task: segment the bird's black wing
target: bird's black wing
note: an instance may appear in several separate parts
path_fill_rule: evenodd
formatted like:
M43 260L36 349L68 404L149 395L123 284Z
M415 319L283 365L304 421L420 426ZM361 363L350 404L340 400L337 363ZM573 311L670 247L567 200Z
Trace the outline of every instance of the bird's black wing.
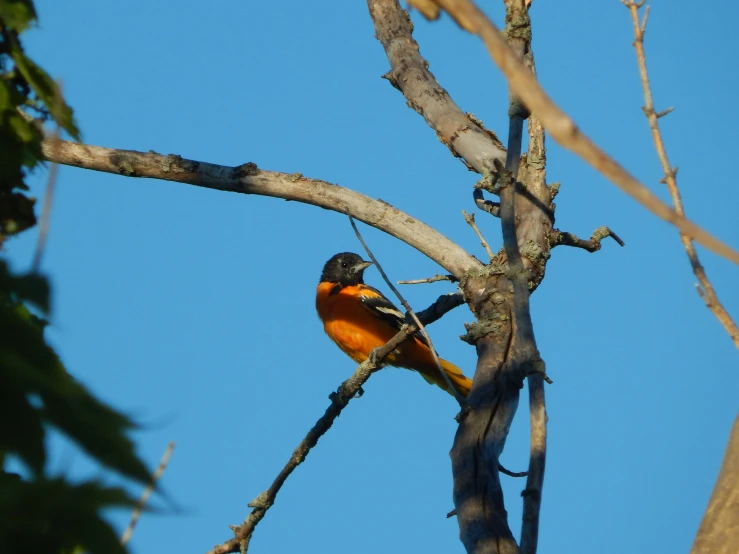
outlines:
M376 317L387 323L399 331L406 322L404 314L378 290L373 287L363 284L359 286L361 303L366 309ZM413 335L426 345L427 343L421 332L417 331Z

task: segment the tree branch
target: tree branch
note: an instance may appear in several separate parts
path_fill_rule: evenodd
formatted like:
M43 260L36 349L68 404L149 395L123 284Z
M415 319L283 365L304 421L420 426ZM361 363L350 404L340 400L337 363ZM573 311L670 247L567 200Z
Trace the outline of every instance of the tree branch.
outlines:
M145 506L149 498L154 491L157 482L165 472L176 444L172 441L168 445L160 460L159 465L151 477L151 481L144 490L133 511L129 524L125 530L120 540L121 544L125 546L129 542L131 538Z
M186 159L176 155L162 155L151 151L146 153L84 145L62 140L46 139L42 144L42 153L47 160L56 163L133 177L145 177L189 184L224 191L267 196L296 201L317 206L348 215L390 234L412 246L436 262L459 279L469 269L482 267L482 263L434 229L383 201L373 199L354 191L322 181L307 178L298 173L290 174L261 170L252 162L235 167L223 166Z
M459 282L454 276L450 275L439 275L437 274L431 277L422 279L406 280L401 280L397 281L397 284L409 285L418 284L423 284L436 282L441 281Z
M601 246L601 241L605 238L610 237L621 246L626 246L622 239L607 227L603 226L596 229L589 240L579 238L574 234L567 232L563 232L557 229L553 229L550 235L550 240L552 248L562 245L580 248L592 253L600 250Z
M723 462L707 508L691 550L691 554L736 554L739 543L739 415L735 420L732 428Z
M333 423L347 405L360 391L373 372L381 368L383 360L396 348L418 329L413 325L405 325L389 342L373 351L367 360L358 366L352 376L341 384L337 390L329 396L331 403L324 414L315 424L296 448L269 488L261 493L248 505L252 510L243 523L234 529L234 537L211 550L207 554L225 554L235 552L246 552L255 529L274 503L277 495L291 473L301 464L318 441L331 427ZM417 315L424 324L429 324L437 320L449 311L463 303L461 295L444 295L428 308Z
M469 409L461 414L460 423L451 452L454 480L454 499L461 538L469 554L514 553L519 551L508 525L499 475L499 458L518 404L519 392L525 376L532 369L519 354L521 333L511 323L516 320L516 300L512 293L515 270L506 270L506 252L498 254L488 267L470 270L461 280L460 285L477 321L468 325L465 339L476 346L478 359L472 390L468 398ZM520 263L526 271L523 280L527 300L529 288L534 289L541 280L549 253L548 235L553 217L550 207L552 194L544 182L543 134L539 143L534 143L532 161L519 157L520 145L508 165L514 168L520 163L527 191L519 197L521 216L516 240ZM418 46L411 36L412 27L406 14L395 0L367 0L378 38L383 45L391 65L390 74L412 108L426 97L447 99L448 95L425 69L426 62L418 53ZM463 156L468 166L487 177L494 171L503 158L503 151L497 140L480 142L473 148L464 150L453 140L453 154ZM458 120L459 108L453 103L435 102L434 118L419 109L431 127L449 144L449 131L441 123ZM480 192L475 194L475 203L495 215L502 214L503 207L485 201ZM515 112L519 145L525 110L519 106ZM511 195L520 192L514 187L510 187ZM510 135L515 139L516 129Z
M492 159L505 160L505 149L495 133L484 128L478 119L461 110L428 69L429 64L420 54L418 43L412 37L413 26L407 13L401 8L396 0L366 0L375 27L376 37L384 48L392 69L384 76L392 85L403 93L410 107L417 111L436 132L440 141L447 146L455 157L461 157L468 167L480 173L484 171L487 163L489 168Z
M580 130L571 119L549 97L507 44L500 32L481 10L470 0L432 0L448 13L462 28L480 37L492 58L506 77L511 88L521 99L528 109L536 115L545 128L560 145L572 151L656 216L676 226L682 233L686 234L710 250L735 263L739 263L739 252L726 245L664 203L644 185L638 181ZM411 0L411 4L416 5L416 0Z
M465 220L471 227L478 237L481 243L481 245L485 250L489 256L489 260L492 261L495 257L495 255L491 249L488 243L479 229L475 221L475 216L474 211L472 214L468 214L465 209L461 211Z
M659 126L659 118L670 112L672 108L659 113L655 112L646 64L644 45L644 38L649 10L647 5L642 23L640 25L638 11L644 2L636 3L632 1L622 0L623 4L629 9L632 21L635 38L634 42L645 103L643 110L648 120L655 146L664 175L663 182L667 185L675 210L680 216L684 216L684 209L680 192L676 180L677 168L671 167ZM700 285L697 290L708 308L726 330L734 344L739 350L739 328L719 300L715 291L699 259L693 242L687 234L681 232L680 237L693 271Z
M514 91L509 90L509 131L508 156L506 160L507 186L503 182L500 193L501 207L500 212L505 250L514 290L515 338L517 345L510 358L527 371L530 403L530 457L526 490L522 493L524 501L520 547L521 554L535 554L537 549L539 520L546 454L546 417L543 381L545 366L536 344L529 302L528 272L524 266L519 247L516 228L516 190L521 149L523 121L529 114ZM517 59L522 61L530 49L531 27L529 16L523 0L504 0L506 11L506 34L507 40Z
M482 210L494 217L500 217L500 203L491 201L484 198L484 194L480 188L473 188L473 198L477 207Z

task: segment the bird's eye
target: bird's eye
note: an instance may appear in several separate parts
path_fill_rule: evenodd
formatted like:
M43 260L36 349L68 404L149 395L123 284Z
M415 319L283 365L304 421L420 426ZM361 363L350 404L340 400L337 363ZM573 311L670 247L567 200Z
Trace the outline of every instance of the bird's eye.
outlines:
M350 265L346 262L342 262L342 268L348 268L349 266Z

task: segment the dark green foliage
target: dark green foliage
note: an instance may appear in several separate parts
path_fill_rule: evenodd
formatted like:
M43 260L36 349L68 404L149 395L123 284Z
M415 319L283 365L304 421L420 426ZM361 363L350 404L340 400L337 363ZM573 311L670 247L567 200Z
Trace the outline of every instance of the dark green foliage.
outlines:
M37 474L41 474L44 462L43 449L43 427L51 425L73 439L93 457L102 463L126 476L143 481L148 481L149 472L134 452L133 444L125 435L133 426L128 419L97 400L67 372L52 348L45 342L43 331L44 322L29 311L21 301L31 302L40 308L48 307L48 285L42 277L35 275L15 277L9 273L5 262L0 261L0 377L1 413L14 409L26 415L23 432L17 432L17 417L9 417L0 422L0 450L18 455Z
M70 554L83 551L104 554L121 554L125 551L112 527L100 516L103 510L116 507L131 507L135 503L122 489L110 487L96 481L74 483L63 477L51 477L47 470L46 441L49 430L59 430L99 463L121 475L142 483L150 480L149 472L135 452L129 433L135 427L129 419L98 400L67 372L59 358L45 340L44 334L50 303L50 288L46 279L38 274L14 275L0 258L0 552L4 554ZM52 120L76 139L80 136L71 113L52 78L25 54L18 36L35 22L36 14L31 0L0 0L0 250L7 236L19 233L35 224L34 200L26 195L27 187L24 180L29 171L41 163L42 124ZM12 458L21 469L21 474L10 472L7 465Z
M42 122L52 119L73 137L79 138L79 132L74 121L71 110L59 93L57 86L48 74L26 55L19 39L19 34L35 22L36 13L31 0L0 0L0 247L8 235L18 233L36 224L33 209L34 200L23 193L28 190L24 182L26 174L41 162Z
M31 482L25 481L17 475L9 473L0 473L0 553L70 553L81 550L94 554L123 554L126 550L120 543L119 537L99 515L102 508L131 506L133 501L122 489L108 487L94 481L73 485L60 478Z
M113 531L99 514L106 507L134 504L122 491L96 482L73 484L62 478L50 479L45 472L45 435L48 428L60 430L98 461L121 474L143 482L149 481L149 472L136 455L127 433L133 426L129 419L97 400L67 372L58 357L44 339L45 320L30 311L27 303L44 313L49 304L49 288L45 279L37 275L14 276L10 273L5 262L0 259L0 460L5 461L8 455L15 455L29 470L27 479L0 469L0 553L28 552L67 553L78 547L90 552L125 552Z

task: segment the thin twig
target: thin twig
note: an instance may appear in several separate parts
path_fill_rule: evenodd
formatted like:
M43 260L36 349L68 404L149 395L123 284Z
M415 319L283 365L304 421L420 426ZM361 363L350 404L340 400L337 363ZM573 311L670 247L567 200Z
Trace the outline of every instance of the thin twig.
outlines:
M453 275L441 275L437 274L431 277L423 279L407 280L401 280L397 281L397 284L406 285L410 285L430 283L441 281L459 282Z
M443 368L440 360L436 352L430 337L423 324L407 302L398 290L392 283L362 237L355 223L353 218L349 216L350 223L357 237L368 255L376 267L387 284L396 296L411 317L426 341L435 363L450 391L461 406L464 407L466 403L464 397L462 397Z
M469 214L464 210L461 211L465 220L472 228L477 235L483 247L486 251L491 261L495 258L495 253L491 249L489 245L479 229L476 224L475 220L475 216L474 212Z
M483 211L495 217L500 217L500 203L491 201L484 198L484 194L480 188L473 188L473 198L477 207Z
M120 540L121 544L125 546L130 541L135 527L139 520L145 506L148 500L155 488L157 482L166 470L168 464L176 444L172 441L168 445L162 457L156 470L152 475L150 483L143 492L132 513L131 519Z
M511 88L521 99L527 108L538 117L546 129L559 144L575 153L656 216L674 225L682 232L715 253L735 263L739 263L739 253L664 203L643 184L628 173L621 165L598 146L575 125L574 121L553 102L521 61L508 46L503 36L485 14L470 0L433 0L442 8L464 29L479 36L484 43L491 57L506 77ZM411 5L417 6L417 0L411 0Z
M600 250L601 246L601 241L605 238L610 237L624 248L625 242L609 228L604 226L596 229L589 240L579 238L574 234L567 232L563 232L557 229L553 229L550 234L550 241L552 248L563 245L573 247L580 248L592 253Z
M294 451L269 488L261 493L248 505L252 510L241 525L233 528L234 537L210 550L207 554L223 554L238 552L246 553L255 528L274 503L277 495L291 473L301 464L318 441L331 427L333 423L350 401L358 395L369 378L376 370L380 369L385 358L418 329L415 325L406 324L393 338L384 345L374 350L367 359L358 366L352 376L341 384L336 391L329 396L331 403L326 411L301 441ZM440 296L436 302L418 314L419 320L427 324L433 323L449 311L465 303L459 292Z
M663 182L667 185L675 210L680 216L684 216L684 209L676 178L677 169L672 167L669 161L659 125L659 118L667 114L670 110L658 113L655 112L647 69L644 47L644 38L649 7L645 8L644 19L640 25L638 11L644 2L635 3L627 0L621 1L630 11L635 38L634 42L645 103L643 110L648 120L654 143L664 175ZM735 345L739 350L739 328L719 300L711 282L708 278L705 270L698 257L697 252L689 234L681 233L680 237L694 273L700 284L699 294L704 301L707 307L715 316L728 333Z
M499 464L498 467L499 472L511 477L518 478L525 477L529 474L528 473L527 471L519 472L514 472L505 468L505 467Z
M39 224L39 229L36 248L32 262L31 271L35 273L39 271L42 257L45 249L50 223L50 219L56 181L59 169L59 163L52 162L49 170L45 192L41 218ZM56 123L54 130L50 136L53 139L59 139L61 135L61 125L59 122L61 119L60 110L64 104L62 92L62 80L57 80L52 114Z

